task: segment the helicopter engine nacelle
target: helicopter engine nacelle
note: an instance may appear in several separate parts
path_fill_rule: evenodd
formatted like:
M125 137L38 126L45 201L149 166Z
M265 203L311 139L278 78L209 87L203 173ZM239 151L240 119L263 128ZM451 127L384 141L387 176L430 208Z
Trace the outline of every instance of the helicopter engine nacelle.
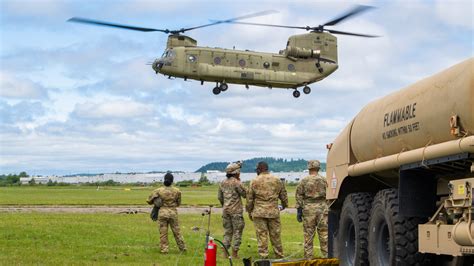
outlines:
M337 39L334 35L324 32L312 32L304 34L296 35L291 36L288 40L287 46L285 52L287 56L298 58L321 58L321 60L337 63Z
M167 44L167 48L180 47L193 47L197 46L197 41L190 37L183 35L174 35L174 34L168 36Z
M299 58L319 58L321 53L321 51L320 50L316 50L298 47L291 46L287 46L286 50L286 54L289 56Z

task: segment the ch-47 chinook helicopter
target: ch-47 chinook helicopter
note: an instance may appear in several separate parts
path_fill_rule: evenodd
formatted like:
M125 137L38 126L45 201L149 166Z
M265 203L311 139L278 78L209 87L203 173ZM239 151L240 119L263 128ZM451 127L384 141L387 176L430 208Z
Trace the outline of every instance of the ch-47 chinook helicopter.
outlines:
M146 32L162 32L168 34L167 47L161 58L156 59L152 65L154 71L170 77L199 80L202 86L205 82L215 82L216 84L212 91L216 95L227 90L229 83L236 84L244 84L248 89L250 85L272 88L279 88L294 89L293 95L296 99L300 96L299 87L303 87L303 92L308 95L312 89L307 85L321 80L333 73L338 68L337 47L337 39L333 34L339 34L363 37L378 37L373 35L361 34L325 29L326 26L333 26L348 18L366 10L372 7L358 5L346 13L324 24L315 27L305 26L291 26L240 22L240 20L270 14L276 11L265 11L226 20L219 20L203 25L175 30L147 28L132 26L74 17L67 21ZM191 30L226 23L285 28L302 29L311 32L304 34L289 36L286 48L278 53L269 53L217 48L199 47L195 39L181 34Z

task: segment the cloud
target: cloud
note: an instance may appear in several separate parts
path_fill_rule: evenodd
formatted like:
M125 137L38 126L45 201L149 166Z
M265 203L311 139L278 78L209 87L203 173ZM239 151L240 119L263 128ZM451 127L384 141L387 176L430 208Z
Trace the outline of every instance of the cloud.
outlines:
M1 71L0 74L0 96L2 97L16 99L38 99L47 97L47 91L44 87L39 84L32 81L27 78L21 78L16 76L12 74Z
M329 130L335 130L336 132L343 128L348 122L346 119L341 118L329 119L321 118L323 119L318 119L315 126Z
M163 115L177 121L182 121L186 122L189 126L193 126L198 124L203 121L204 117L205 116L199 115L195 115L186 113L184 109L182 107L173 105L167 105Z
M161 54L166 46L166 35L119 30L63 22L70 16L81 16L140 26L171 28L200 25L208 20L233 17L275 7L280 13L269 16L253 18L249 21L287 25L318 25L343 12L357 2L265 1L256 3L248 1L235 3L230 1L210 2L176 1L161 5L145 0L131 2L102 1L89 5L73 2L61 2L63 14L57 14L54 6L45 6L52 11L6 9L0 20L3 26L0 53L2 72L9 75L1 77L0 124L1 171L26 171L34 173L67 173L94 171L194 170L203 164L213 161L244 159L259 156L269 156L326 160L325 144L331 142L348 122L370 101L401 88L472 55L472 27L465 27L466 20L457 21L455 16L465 17L466 10L452 9L439 15L439 4L423 1L366 2L380 7L337 25L336 30L375 34L383 37L374 39L338 35L339 69L329 77L311 85L312 93L296 99L291 96L292 90L269 89L252 86L247 90L242 86L231 84L229 90L217 96L212 94L213 82L201 86L195 81L172 80L154 73L148 63ZM285 48L288 37L305 31L236 25L221 25L189 32L190 36L196 38L200 46L219 47L275 52ZM35 3L21 1L22 9L35 8ZM54 14L41 19L42 14Z
M292 108L265 106L249 106L249 107L239 111L234 115L246 118L250 118L269 119L273 119L292 118L305 115L305 110L296 110Z
M307 133L302 130L298 129L297 129L295 124L281 123L274 125L257 125L257 127L261 128L267 131L271 134L271 136L279 138L298 138L302 137Z
M80 118L94 119L113 118L129 118L147 116L151 116L153 112L153 108L151 106L130 100L114 100L114 101L98 103L92 102L88 102L80 104L76 104L75 110L73 111L74 115Z
M474 29L473 18L474 3L470 0L460 0L448 1L436 0L436 13L439 19L446 23L451 25L465 27L465 28Z
M1 123L5 125L5 124L14 126L18 126L18 123L31 122L45 114L45 109L41 102L36 101L32 102L28 101L21 101L15 104L10 104L4 101L0 101L0 119Z
M64 2L55 0L24 0L20 1L8 0L2 0L2 7L9 13L27 17L28 16L48 16L60 14L64 12L67 8Z
M91 130L99 132L108 133L114 133L112 134L120 133L124 132L124 128L120 125L116 124L109 123L105 124L95 125Z
M162 2L158 3L153 1L147 0L135 0L124 3L124 9L129 11L140 15L147 14L153 14L168 15L173 14L179 10L184 6L185 6L190 10L196 11L196 8L203 8L201 4L197 3L194 1L187 0L167 1ZM177 28L185 26L183 25L178 25Z
M226 118L221 118L217 119L217 126L209 131L210 132L215 134L216 133L224 133L228 132L239 133L245 132L247 128L246 125L242 122L237 120Z

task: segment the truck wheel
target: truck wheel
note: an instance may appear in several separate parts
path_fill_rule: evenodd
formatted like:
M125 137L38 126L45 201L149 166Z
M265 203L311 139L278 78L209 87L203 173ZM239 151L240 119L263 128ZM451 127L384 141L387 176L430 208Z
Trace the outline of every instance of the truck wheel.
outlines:
M372 210L370 216L369 229L369 257L370 265L422 265L428 263L428 255L418 253L418 224L423 223L423 219L415 217L403 217L399 215L398 196L398 189L386 189L378 192L375 197L372 206Z
M354 193L348 195L345 199L340 216L337 242L340 264L343 265L368 265L368 244L367 240L368 232L368 225L369 217L372 201L372 196L368 193Z

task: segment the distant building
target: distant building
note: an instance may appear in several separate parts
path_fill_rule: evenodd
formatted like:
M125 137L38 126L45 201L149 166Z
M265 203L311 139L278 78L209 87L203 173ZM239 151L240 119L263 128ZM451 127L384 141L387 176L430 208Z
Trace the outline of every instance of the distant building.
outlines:
M32 177L24 177L20 178L20 183L23 185L27 185L33 179L36 185L37 184L47 184L49 180L49 177L38 177L34 176Z
M137 183L148 184L162 181L165 173L111 173L107 174L87 175L61 176L56 176L32 177L20 178L20 182L25 185L29 183L32 178L34 179L36 184L46 184L50 180L53 182L73 184L104 182L111 180L124 184L129 183ZM306 172L271 172L276 176L288 182L297 181L309 174ZM186 172L173 172L175 182L187 180L192 180L196 182L201 178L202 173ZM208 170L205 174L209 181L214 182L220 182L226 179L226 173L216 170ZM243 181L248 181L256 177L256 173L241 173L240 178ZM325 176L325 172L320 172L321 175Z
M205 172L209 174L210 172L211 174L214 173L223 173L221 171L217 170L208 170Z

